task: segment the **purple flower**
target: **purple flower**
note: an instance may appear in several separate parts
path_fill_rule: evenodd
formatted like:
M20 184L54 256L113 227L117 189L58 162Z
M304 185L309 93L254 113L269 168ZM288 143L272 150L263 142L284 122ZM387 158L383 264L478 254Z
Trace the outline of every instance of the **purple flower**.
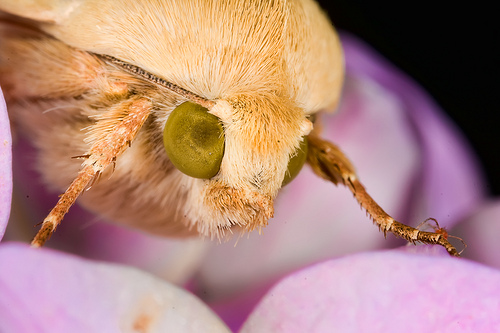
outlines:
M0 301L0 331L5 332L198 332L230 332L220 319L205 305L193 295L160 279L133 268L107 263L92 262L50 250L39 251L24 244L7 243L3 245L0 251L0 287L3 295Z
M342 258L325 262L299 271L284 279L267 294L242 327L241 333L262 332L467 332L497 332L500 328L500 318L497 314L500 310L500 271L470 261L451 259L443 252L436 254L406 249L366 253L346 256Z
M11 154L12 144L11 140L10 127L5 103L2 92L0 89L0 241L3 237L9 216L12 191L12 170L11 165L12 161Z
M380 251L375 250L404 244L390 235L386 241L363 213L347 189L322 181L306 167L296 180L282 190L275 207L276 215L262 235L253 234L238 241L220 245L196 239L183 241L158 238L104 223L75 206L47 245L79 255L77 257L47 249L36 250L20 244L0 244L0 331L85 331L130 329L142 323L153 331L175 326L177 330L212 326L221 331L225 329L215 315L206 308L207 304L235 331L243 324L242 332L364 331L421 331L500 330L497 314L500 309L500 271L470 261L448 257L440 248L422 246ZM398 220L415 226L429 216L437 218L443 227L455 226L469 246L465 254L479 261L500 267L497 254L500 249L493 232L499 229L499 204L486 203L483 182L467 145L450 122L439 113L436 104L407 78L353 37L343 36L347 77L343 100L337 113L323 117L323 136L338 144L354 162L361 180L374 198ZM32 225L39 221L54 202L46 202L55 195L45 193L32 171L21 166L33 163L25 150L15 149L14 168L19 180L31 179L28 185L20 181L15 183L19 191L30 194L15 196L16 205L25 208L12 211L8 235L10 239L27 239L33 235ZM8 143L0 149L0 235L7 221L11 190L9 131L3 107L0 114L2 142ZM184 286L203 300L205 304L170 283ZM114 263L121 263L135 268L119 266Z

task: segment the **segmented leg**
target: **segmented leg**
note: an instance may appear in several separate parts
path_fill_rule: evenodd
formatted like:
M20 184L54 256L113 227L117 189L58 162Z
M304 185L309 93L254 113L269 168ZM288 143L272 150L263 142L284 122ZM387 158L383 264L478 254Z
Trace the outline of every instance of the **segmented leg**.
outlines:
M395 220L389 215L372 199L358 179L351 163L337 146L320 138L316 134L311 134L308 138L309 143L307 160L316 174L325 179L331 181L335 184L341 183L349 188L359 203L367 212L374 222L385 233L390 232L399 237L403 238L412 243L419 242L427 244L435 244L443 246L449 254L458 257L459 255L455 247L450 244L447 239L442 233L421 231L417 229L401 223Z
M151 110L151 103L145 99L133 99L120 103L111 109L102 116L91 131L91 138L93 143L89 151L81 157L86 158L82 168L78 175L58 201L56 205L44 220L41 228L30 244L35 247L41 247L50 237L62 220L64 216L75 202L78 197L94 178L99 176L110 164L113 164L117 157L129 146L148 117Z

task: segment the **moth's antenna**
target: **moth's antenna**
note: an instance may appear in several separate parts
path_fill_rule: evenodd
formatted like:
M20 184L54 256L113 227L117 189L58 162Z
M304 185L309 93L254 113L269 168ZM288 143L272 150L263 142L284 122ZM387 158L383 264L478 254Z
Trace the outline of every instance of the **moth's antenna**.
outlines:
M204 107L210 110L215 104L214 102L193 93L173 83L167 81L135 65L133 65L108 55L95 54L99 57L107 61L108 62L118 66L125 71L131 74L136 75L141 77L147 81L158 85L163 87L177 94L186 98L191 101Z

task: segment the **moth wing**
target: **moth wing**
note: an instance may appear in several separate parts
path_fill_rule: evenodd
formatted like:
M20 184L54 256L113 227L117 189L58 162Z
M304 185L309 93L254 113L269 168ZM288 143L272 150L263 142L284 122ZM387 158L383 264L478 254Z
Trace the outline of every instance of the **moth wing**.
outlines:
M295 98L307 114L312 114L320 110L334 110L339 103L344 75L344 65L343 54L340 40L329 19L316 2L305 0L292 2L290 19L286 45L286 56L289 67L291 83L294 90Z
M233 30L229 32L221 32L221 38L235 42L241 39L236 36L253 27L247 24L250 8L245 9L243 14L240 8L247 5L243 2L234 0L219 2L206 1L156 0L145 2L117 0L5 0L0 2L0 9L19 16L40 22L39 28L67 44L82 50L111 55L122 60L138 65L149 71L168 79L176 80L176 83L199 94L214 90L214 97L219 97L232 88L223 86L233 72L226 68L222 70L215 65L211 71L221 72L220 77L210 78L205 75L207 81L203 89L190 85L192 74L184 80L184 73L195 63L209 64L223 52L224 43L214 42L210 34L202 34L208 30L217 30L217 26ZM280 45L284 46L284 56L290 82L290 93L307 114L323 109L335 107L339 99L343 74L343 63L340 42L327 17L313 0L298 0L293 2L279 1L271 6L261 4L253 6L260 12L254 18L265 16L272 18L267 21L270 30L286 21L287 28ZM244 46L260 49L263 45L253 44ZM233 25L223 23L233 18ZM273 56L274 49L269 48L269 56ZM266 56L260 51L261 58ZM187 64L185 59L191 59Z
M63 20L67 17L70 16L74 9L77 8L80 2L76 0L70 1L72 0L2 0L0 3L0 10L16 16L40 22L51 23L56 23Z

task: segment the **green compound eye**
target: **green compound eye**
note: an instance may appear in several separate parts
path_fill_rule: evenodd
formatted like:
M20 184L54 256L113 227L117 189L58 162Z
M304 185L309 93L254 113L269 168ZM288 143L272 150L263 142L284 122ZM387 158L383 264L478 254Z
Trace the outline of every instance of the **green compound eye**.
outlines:
M292 157L289 161L286 173L281 186L284 186L291 182L299 173L303 166L305 162L307 157L308 143L307 137L304 137L302 142L301 142L298 150L296 155Z
M168 118L165 127L163 136L164 146L167 154L170 160L175 167L186 175L196 178L209 179L216 175L220 168L224 152L224 137L222 125L217 117L209 113L207 109L197 104L190 102L185 102L174 109Z

